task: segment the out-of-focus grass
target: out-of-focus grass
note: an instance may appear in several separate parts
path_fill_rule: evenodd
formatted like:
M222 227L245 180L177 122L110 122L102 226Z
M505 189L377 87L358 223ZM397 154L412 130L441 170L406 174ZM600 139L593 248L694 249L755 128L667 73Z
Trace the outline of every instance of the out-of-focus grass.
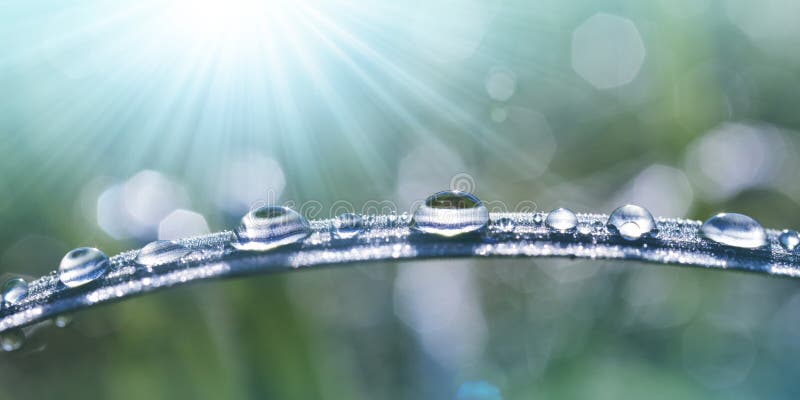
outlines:
M702 219L719 210L745 212L772 228L800 226L796 178L800 66L795 3L773 0L764 5L722 1L696 2L513 2L509 3L421 2L398 6L356 1L333 6L324 2L306 3L350 35L348 40L321 20L308 17L279 32L253 34L232 47L220 39L197 41L167 34L158 8L146 3L134 11L117 2L63 4L10 1L0 6L0 189L0 270L36 276L55 268L62 252L79 245L94 245L111 254L155 238L157 230L145 213L155 206L110 202L108 215L127 218L117 239L98 225L98 197L145 169L157 171L185 194L135 193L202 214L213 231L232 226L239 214L226 211L230 165L257 152L253 169L277 163L284 181L257 171L242 184L259 188L254 199L319 203L324 210L343 199L358 206L370 200L392 200L402 206L448 186L454 174L469 173L482 200L534 200L542 210L566 205L578 211L609 211L621 201L639 201L657 213ZM554 397L559 398L793 398L798 393L796 283L748 275L599 262L486 260L478 262L376 265L203 284L79 314L69 329L42 331L20 352L0 356L0 395L11 398L209 398L232 397L305 398L453 398L465 382L488 382L506 398ZM645 56L629 83L601 90L577 71L608 80L632 61L630 46L588 55L589 63L576 69L577 30L601 12L590 38L621 44L632 23ZM650 186L635 178L656 164L663 173L646 175ZM134 223L142 225L138 235L127 231ZM267 42L279 56L270 59Z

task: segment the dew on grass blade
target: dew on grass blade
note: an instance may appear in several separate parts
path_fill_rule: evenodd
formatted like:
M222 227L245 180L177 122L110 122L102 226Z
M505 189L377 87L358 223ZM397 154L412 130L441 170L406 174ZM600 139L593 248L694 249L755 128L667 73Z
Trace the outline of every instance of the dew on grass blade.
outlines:
M713 241L727 246L752 249L762 247L767 244L767 237L766 232L762 226L756 221L750 217L742 214L734 213L720 213L710 218L704 222L700 229L700 233L706 238Z
M113 273L86 291L70 291L57 284L56 276L72 287L80 286L87 276L101 276L112 264L99 250L86 248L74 250L65 256L59 271L30 283L30 291L23 307L7 307L0 311L0 332L6 332L48 319L55 325L63 325L60 316L112 300L118 300L145 293L155 288L170 287L196 281L289 268L411 258L479 256L572 257L597 259L642 260L666 264L680 264L731 270L745 270L800 279L800 262L796 256L782 251L746 252L728 248L724 252L708 252L709 244L749 248L767 245L766 231L751 218L738 214L720 214L710 219L701 227L697 221L665 218L659 220L660 240L643 243L636 249L620 248L618 241L609 241L609 235L624 235L632 238L647 231L650 221L639 212L624 214L619 224L614 217L597 214L582 214L579 219L571 210L558 209L548 213L496 213L490 221L486 207L474 196L458 192L445 192L433 196L408 221L406 216L395 216L399 223L423 234L419 235L385 222L393 215L361 216L366 225L346 242L333 243L312 238L336 236L335 230L355 226L348 217L340 217L338 223L330 220L308 222L293 211L279 207L256 210L244 220L234 237L229 231L182 240L193 251L180 258L177 269L150 269L146 275L138 267L137 256L148 252L124 252L115 257ZM227 246L234 239L238 247L244 239L257 243L260 249L302 241L303 246L294 246L277 255L243 254ZM800 246L794 232L785 231L782 238L776 237L775 247ZM481 235L464 235L455 240L435 240L434 235L452 236L480 230ZM544 228L531 219L536 215L546 216L548 235L540 235ZM301 239L312 234L306 242Z
M184 256L188 254L191 250L181 244L167 240L158 240L145 245L138 253L136 259L136 263L147 267L152 267L172 263L178 261Z
M493 222L493 228L498 231L507 233L514 231L515 227L515 222L510 218L506 217L502 217Z
M336 217L333 223L335 236L342 239L346 239L354 237L363 230L364 223L361 215L353 213L343 213Z
M107 256L98 249L89 247L81 247L68 252L61 261L59 267L59 280L65 285L72 288L81 286L93 281L104 275L108 268L109 264L109 260Z
M235 232L238 239L232 243L236 249L250 251L264 251L300 241L309 235L311 231L309 223L305 218L295 211L287 207L277 206L262 206L247 213L241 220Z
M800 235L797 231L791 230L783 230L778 239L782 247L788 251L793 251L800 243Z
M549 213L544 223L551 229L561 232L569 231L575 229L578 223L576 215L570 210L566 208L557 208Z
M628 204L615 209L611 214L608 219L607 225L611 231L620 235L624 240L634 241L651 234L656 231L656 223L651 213L645 208L635 205Z
M485 227L489 220L489 211L478 198L466 192L454 191L442 191L428 197L422 205L414 212L412 226L419 231L450 237L479 230Z
M11 278L4 283L2 287L2 302L8 305L13 305L18 303L24 299L28 294L28 284L23 278Z

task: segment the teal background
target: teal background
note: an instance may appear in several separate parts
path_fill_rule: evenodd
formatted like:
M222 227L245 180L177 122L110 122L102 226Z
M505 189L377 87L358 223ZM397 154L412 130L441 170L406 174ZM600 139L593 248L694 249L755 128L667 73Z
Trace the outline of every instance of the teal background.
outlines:
M340 208L389 201L399 213L434 191L465 183L485 202L512 210L521 203L544 211L564 206L579 212L609 212L624 202L638 202L659 215L703 219L721 210L746 213L773 229L799 227L800 187L797 182L800 87L800 6L792 1L446 1L374 2L358 0L281 2L237 1L0 1L0 273L34 277L52 271L68 249L91 244L112 255L174 232L199 233L231 228L249 205L262 201L292 204L309 216L328 217ZM695 398L699 399L798 398L800 294L794 281L734 273L600 261L538 260L464 260L373 264L198 284L80 313L67 329L41 329L17 352L0 355L0 398L396 398L519 399L542 398Z

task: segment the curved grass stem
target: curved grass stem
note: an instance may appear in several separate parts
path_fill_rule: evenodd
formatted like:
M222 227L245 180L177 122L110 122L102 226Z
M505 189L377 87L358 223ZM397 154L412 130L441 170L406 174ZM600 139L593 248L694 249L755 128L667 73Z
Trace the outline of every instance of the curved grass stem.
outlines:
M229 231L180 240L192 252L177 261L151 268L136 263L137 250L125 252L111 258L111 268L103 277L88 285L76 288L69 288L61 284L55 271L30 283L28 296L21 302L0 311L0 332L25 326L104 303L120 300L198 281L313 267L343 265L373 261L469 257L561 257L628 260L745 271L791 277L800 277L800 256L782 248L778 242L779 231L767 230L768 246L754 250L730 248L704 239L699 235L700 221L661 218L657 220L657 234L629 242L606 228L607 215L598 214L578 214L578 228L571 232L554 232L541 223L541 214L521 213L491 213L491 221L504 220L503 229L490 225L478 232L447 238L415 231L409 228L408 218L388 215L366 217L363 229L352 237L338 239L332 220L311 221L312 234L300 242L263 252L238 251L230 245L236 236Z

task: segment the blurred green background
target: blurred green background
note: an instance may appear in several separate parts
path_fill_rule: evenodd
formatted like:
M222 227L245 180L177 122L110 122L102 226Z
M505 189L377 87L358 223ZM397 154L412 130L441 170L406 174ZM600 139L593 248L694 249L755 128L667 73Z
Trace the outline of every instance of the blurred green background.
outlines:
M647 206L656 215L702 219L718 211L742 211L772 228L799 227L800 4L793 0L523 1L434 0L397 2L356 0L42 1L0 0L0 273L35 277L54 269L69 248L91 244L111 254L161 238L172 238L230 228L255 201L289 203L320 219L340 205L392 201L402 213L412 202L461 180L485 201L534 202L541 211L563 206L582 212L607 212L627 201ZM40 330L20 351L0 355L0 398L216 399L221 398L429 399L696 399L797 398L800 394L800 294L794 281L716 271L598 261L542 260L462 260L372 264L198 284L78 314L69 328Z

